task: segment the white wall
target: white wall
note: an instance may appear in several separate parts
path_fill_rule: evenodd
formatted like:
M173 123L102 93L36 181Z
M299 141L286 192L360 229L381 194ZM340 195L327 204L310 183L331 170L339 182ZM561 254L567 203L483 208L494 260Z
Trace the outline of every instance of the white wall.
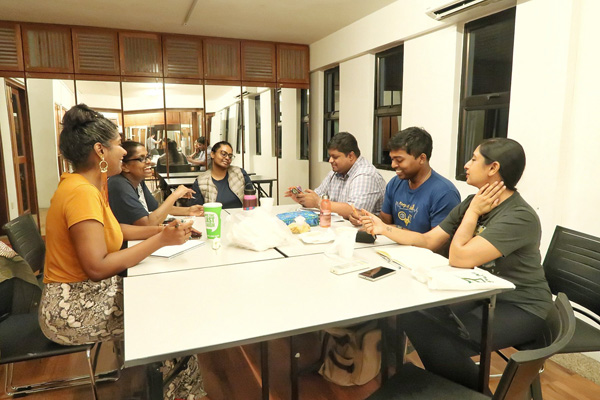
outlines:
M50 200L58 185L59 177L57 153L56 132L54 110L54 104L64 104L67 109L71 107L74 100L68 98L67 90L60 83L53 80L39 79L28 79L27 84L31 131L38 201L38 207L43 208L49 208ZM75 97L71 91L70 96Z
M309 161L299 159L300 139L300 89L287 89L285 88L281 90L281 101L280 105L281 109L282 129L282 156L278 161L279 171L279 175L277 184L279 189L277 193L281 194L286 191L288 187L295 186L300 186L307 189L309 183L308 174ZM293 204L294 202L289 198L279 195L279 204Z
M2 153L0 156L2 157L5 171L5 177L7 188L7 197L9 209L9 219L15 219L18 215L18 199L16 191L16 185L13 160L12 143L8 111L7 99L5 95L6 92L5 79L0 76L0 88L2 91L0 94L0 130L2 145Z
M259 94L261 103L260 107L261 141L261 155L256 154L256 132L255 101L251 99L245 99L244 104L245 132L246 151L245 164L246 171L269 177L276 177L276 159L273 155L273 137L274 133L273 128L273 90L268 89Z
M600 107L600 57L597 47L600 29L596 16L600 14L600 2L593 0L518 0L517 8L508 136L520 142L527 153L527 168L518 186L521 193L538 213L543 225L541 250L543 256L557 224L600 236L600 189L593 174L600 166L600 135L596 115ZM329 169L321 160L320 152L323 133L323 70L340 65L340 129L356 133L364 155L371 160L373 123L374 53L404 43L404 82L402 128L421 125L432 134L434 141L432 166L443 175L454 181L463 197L474 192L473 188L454 180L455 171L464 21L437 22L424 15L425 7L436 0L422 1L399 0L387 7L366 17L311 45L311 186L317 186ZM480 8L478 18L489 13L491 8ZM394 173L381 171L387 181Z

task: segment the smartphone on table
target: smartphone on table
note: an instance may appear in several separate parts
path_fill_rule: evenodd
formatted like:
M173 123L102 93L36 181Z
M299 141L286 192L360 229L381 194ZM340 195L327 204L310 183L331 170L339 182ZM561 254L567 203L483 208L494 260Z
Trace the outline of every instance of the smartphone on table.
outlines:
M381 266L357 274L362 278L371 281L376 281L385 277L396 273L396 270Z

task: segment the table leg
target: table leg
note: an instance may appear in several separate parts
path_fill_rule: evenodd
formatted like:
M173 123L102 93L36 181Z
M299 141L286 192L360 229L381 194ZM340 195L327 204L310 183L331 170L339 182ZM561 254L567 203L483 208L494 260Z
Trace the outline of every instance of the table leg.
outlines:
M479 377L479 391L483 393L487 392L489 385L489 380L491 357L492 333L492 326L496 301L496 297L495 295L483 302L483 311L481 343L481 349Z
M404 363L405 359L405 354L407 342L407 337L401 326L400 318L397 314L396 319L395 335L396 339L395 349L396 357L396 373L398 373L402 367Z
M291 391L291 400L298 400L299 396L298 389L298 384L299 370L298 363L299 355L296 348L296 341L294 340L294 336L290 336L290 369Z
M272 192L273 184L272 180L269 184L269 197L272 197Z
M380 363L381 379L381 383L384 384L387 380L389 376L388 359L389 353L389 349L387 339L390 335L389 330L390 332L386 318L384 318L377 321L381 331L381 359Z
M268 342L260 342L261 360L261 367L262 389L262 400L269 400L269 372L268 363L269 365L268 356Z
M149 400L163 400L163 382L161 369L161 363L156 362L146 366L147 385L148 389Z

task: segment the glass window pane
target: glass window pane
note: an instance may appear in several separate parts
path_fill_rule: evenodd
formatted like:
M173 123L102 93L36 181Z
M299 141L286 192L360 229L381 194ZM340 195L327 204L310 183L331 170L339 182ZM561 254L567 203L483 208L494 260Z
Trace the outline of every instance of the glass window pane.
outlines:
M378 56L378 65L379 69L378 74L379 82L378 91L379 95L378 100L378 106L385 106L400 105L403 81L403 45L399 47Z
M512 67L515 21L513 12L512 18L506 18L494 23L470 30L469 35L469 68L468 75L469 79L468 90L468 95L477 95L510 91Z
M21 163L19 166L19 176L21 191L22 200L22 204L23 210L29 210L29 201L28 184L27 179L26 164Z
M485 139L497 137L507 137L508 120L509 112L508 108L501 108L497 109L477 110L469 110L465 112L464 152L463 156L461 161L463 165L470 159L475 148ZM459 164L458 168L462 167Z
M376 164L383 165L390 165L391 161L389 154L388 144L391 137L398 132L401 122L401 116L385 116L383 117L378 117L377 120L376 145L377 150Z

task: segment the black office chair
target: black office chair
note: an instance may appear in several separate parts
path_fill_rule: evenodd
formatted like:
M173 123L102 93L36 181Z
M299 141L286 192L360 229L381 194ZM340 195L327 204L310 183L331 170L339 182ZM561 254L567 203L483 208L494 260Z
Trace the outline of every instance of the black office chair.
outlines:
M31 213L26 213L6 223L2 228L6 232L12 248L29 264L34 273L38 272L38 280L41 284L43 278L43 274L45 253L45 244Z
M548 338L553 338L550 345L541 349L519 351L511 356L492 399L496 400L531 399L530 386L535 379L539 377L539 371L546 359L559 352L567 345L572 338L576 324L573 310L566 295L560 292L546 321ZM490 399L490 397L458 384L410 364L404 364L396 375L390 379L367 400L422 400L439 399L476 400Z
M553 295L563 291L575 304L574 310L600 325L600 238L585 234L559 226L557 226L543 264L547 280ZM600 330L577 317L575 333L571 341L559 353L574 353L596 351L600 351Z
M19 314L10 311L20 307L12 303L14 298L21 298L10 294L1 297L2 303L0 307L5 313L0 323L0 365L6 365L5 378L5 393L10 396L21 395L89 383L92 387L93 398L97 400L97 394L95 376L95 364L92 360L92 353L93 344L85 345L65 346L57 344L47 339L42 332L39 325L37 311ZM74 353L85 352L89 370L89 376L42 383L30 384L16 388L12 382L14 363ZM17 285L3 285L4 290L16 290ZM96 351L97 358L99 348L99 344Z

